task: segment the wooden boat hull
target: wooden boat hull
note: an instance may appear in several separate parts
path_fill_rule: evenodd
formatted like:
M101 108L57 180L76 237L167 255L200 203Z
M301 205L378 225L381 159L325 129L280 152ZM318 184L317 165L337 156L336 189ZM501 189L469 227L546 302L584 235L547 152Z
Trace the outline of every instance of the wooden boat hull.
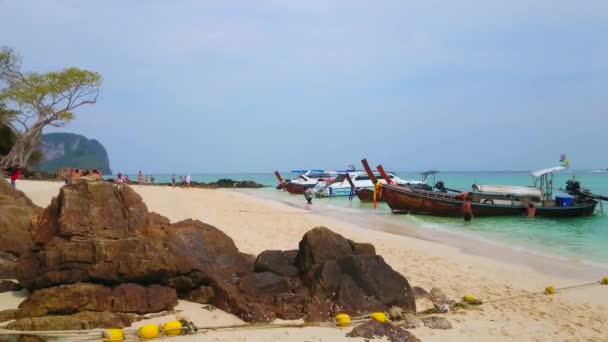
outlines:
M355 192L362 203L363 202L373 202L373 190L366 188L360 188L355 190ZM382 199L382 194L381 191L377 199L377 202L384 202L383 197Z
M302 184L291 182L284 185L287 191L291 194L304 194L304 193L307 189L315 187L314 186L314 184Z
M442 216L463 217L463 200L453 195L435 192L418 192L402 186L388 185L383 186L382 193L383 198L394 213L406 213L423 214L437 216ZM592 215L598 202L593 200L582 203L575 203L571 206L567 207L536 207L536 216L555 217L564 217L587 216ZM508 205L476 203L471 203L472 212L474 217L495 216L518 216L527 215L526 207L522 205Z

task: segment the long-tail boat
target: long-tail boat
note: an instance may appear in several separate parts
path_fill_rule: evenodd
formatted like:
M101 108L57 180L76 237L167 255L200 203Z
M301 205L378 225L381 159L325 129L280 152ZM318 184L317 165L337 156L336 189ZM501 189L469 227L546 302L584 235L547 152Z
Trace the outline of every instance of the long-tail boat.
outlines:
M572 196L560 196L552 197L553 173L565 169L565 167L560 166L532 172L533 182L533 187L518 186L484 185L474 184L471 192L458 194L451 194L441 191L428 191L413 189L409 187L390 184L382 185L382 197L394 213L408 213L429 215L463 217L465 201L469 201L473 217L490 216L507 216L530 215L531 211L536 216L561 217L587 216L593 214L598 201L606 197L574 191L567 192Z
M368 176L372 183L372 187L357 187L354 192L356 193L361 202L372 202L374 195L373 185L377 183L378 179L377 174L373 172L368 163L366 159L362 159L361 162ZM388 173L384 172L388 175L388 178L384 178L380 180L383 185L389 182L389 184L407 185L411 188L427 190L432 190L432 187L426 184L426 177L423 177L422 181L404 181L398 178L392 173ZM382 197L382 191L378 191L376 200L380 202L384 201Z

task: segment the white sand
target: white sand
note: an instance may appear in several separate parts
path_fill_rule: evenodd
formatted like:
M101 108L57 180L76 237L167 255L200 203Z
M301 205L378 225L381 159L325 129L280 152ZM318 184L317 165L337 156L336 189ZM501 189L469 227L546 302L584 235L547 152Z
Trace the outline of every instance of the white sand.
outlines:
M492 258L466 254L455 248L433 242L361 228L334 218L307 214L289 214L305 211L279 203L254 197L238 192L223 190L186 189L154 186L134 186L135 190L142 196L149 209L168 217L173 222L188 218L195 218L218 227L232 237L241 251L255 255L266 249L295 249L303 234L313 227L323 225L355 241L372 243L389 264L408 279L411 285L425 288L438 287L454 299L461 298L463 294L470 293L484 300L543 290L548 284L557 287L583 283L590 279L559 278L541 273L531 268L498 261ZM409 330L424 341L550 341L608 341L608 286L597 286L592 288L562 292L552 296L544 295L485 305L482 311L459 311L446 315L455 328L449 330L413 329ZM217 332L211 331L203 335L205 340L222 341L226 340L247 341L335 341L339 340L356 341L343 337L349 329L327 328L290 328L271 330L245 330ZM201 326L241 323L240 319L219 310L208 311L201 305L180 301L179 310L184 310L181 314ZM20 181L18 187L29 195L37 205L46 206L62 184L50 182ZM14 307L18 300L12 299L9 303L6 293L0 300L2 308ZM200 337L180 337L175 340L201 340ZM158 322L164 322L172 317L153 319ZM608 275L597 274L597 280ZM551 267L551 262L547 261L545 267Z

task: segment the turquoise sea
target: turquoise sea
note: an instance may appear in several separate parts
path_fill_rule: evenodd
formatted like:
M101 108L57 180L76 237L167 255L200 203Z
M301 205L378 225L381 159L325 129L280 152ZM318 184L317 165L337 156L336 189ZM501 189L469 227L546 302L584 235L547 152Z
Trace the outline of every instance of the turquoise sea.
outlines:
M493 242L507 247L524 250L574 261L608 266L608 217L600 214L599 205L595 215L590 217L555 219L518 217L476 218L471 222L464 223L462 219L452 218L443 218L415 215L393 215L386 204L380 203L375 211L370 203L362 203L355 197L351 203L345 198L314 198L315 209L348 207L348 209L334 213L333 216L346 218L349 214L364 215L371 215L376 218L380 217L395 225L417 225L424 236L424 230L431 232L447 232ZM437 175L436 180L443 180L447 187L468 191L473 183L485 184L530 185L532 181L529 172L443 172ZM237 173L233 174L192 174L192 180L202 182L212 182L224 177L236 180L252 180L270 187L262 189L245 191L250 194L287 203L293 206L304 206L303 196L292 195L274 188L278 183L273 173ZM554 195L560 194L559 187L565 187L565 181L574 176L580 181L583 187L591 189L594 193L608 195L608 172L592 171L567 171L554 174ZM396 172L402 179L420 179L418 172ZM169 182L171 174L159 174L155 175L155 182ZM282 172L283 178L289 178L295 175L288 172ZM603 204L608 212L608 203ZM129 175L133 180L136 175ZM398 229L391 232L399 233Z

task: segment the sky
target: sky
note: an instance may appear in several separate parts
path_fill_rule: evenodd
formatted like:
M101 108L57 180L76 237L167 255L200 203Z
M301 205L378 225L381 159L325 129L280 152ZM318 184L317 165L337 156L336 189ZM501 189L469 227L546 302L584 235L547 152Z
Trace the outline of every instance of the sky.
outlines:
M75 120L60 129L46 130L74 132L96 139L106 146L114 172L184 173L225 172L268 172L301 168L341 169L366 157L374 165L380 162L392 170L529 170L557 165L560 153L567 153L574 169L607 168L608 90L608 1L537 0L533 1L444 1L274 0L196 1L178 0L116 1L0 0L0 44L12 47L22 54L24 71L53 71L73 66L102 73L104 82L97 104L77 111Z

